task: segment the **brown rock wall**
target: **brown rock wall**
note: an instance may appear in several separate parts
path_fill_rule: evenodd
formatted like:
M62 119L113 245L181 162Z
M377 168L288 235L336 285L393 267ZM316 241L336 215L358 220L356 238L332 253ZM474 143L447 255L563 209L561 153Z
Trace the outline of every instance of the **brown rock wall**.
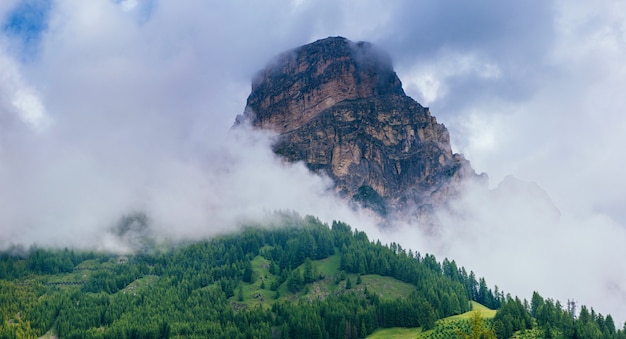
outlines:
M443 204L449 196L455 194L463 178L475 176L468 162L460 155L452 153L448 131L431 116L430 112L405 94L400 81L393 70L389 57L368 43L353 43L343 38L327 38L282 54L255 78L244 115L255 127L273 130L280 134L273 151L290 161L304 161L312 171L326 174L335 181L337 191L346 197L358 199L359 192L367 192L368 197L377 193L387 205L380 210L397 210L409 207L427 211L433 206Z

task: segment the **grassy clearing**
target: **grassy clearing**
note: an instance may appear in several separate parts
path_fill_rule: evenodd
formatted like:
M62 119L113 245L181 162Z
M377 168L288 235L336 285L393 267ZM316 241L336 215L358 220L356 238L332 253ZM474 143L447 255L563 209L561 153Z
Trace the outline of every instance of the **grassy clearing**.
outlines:
M361 276L362 282L361 286L367 287L369 292L374 292L378 294L381 299L386 299L391 300L408 296L415 288L415 286L400 281L390 277L375 275L365 275ZM356 275L350 275L352 280L353 286L360 287L355 284L357 277Z
M340 264L340 256L338 253L327 258L320 260L314 262L317 266L319 272L326 276L330 276L335 274L339 272Z
M389 277L377 275L361 275L361 284L357 284L358 274L345 274L345 279L337 283L338 278L341 273L340 268L340 256L337 254L324 259L313 262L323 279L307 285L300 291L296 293L289 292L285 282L278 289L279 299L300 300L298 299L313 300L323 299L333 295L337 296L346 293L364 293L366 287L371 292L376 293L383 299L393 299L406 296L416 287ZM252 283L241 283L235 291L235 295L228 300L237 309L243 307L255 307L259 305L269 308L276 299L276 292L270 289L273 281L279 277L269 273L270 261L261 256L257 256L251 262L256 280ZM352 289L346 289L347 278L351 279ZM243 294L243 300L240 300L240 287ZM260 287L264 281L264 288Z
M377 275L361 275L361 284L357 284L358 274L346 274L346 278L351 280L353 292L363 293L366 287L369 292L374 292L378 294L381 299L393 299L401 297L406 297L415 287L410 284L402 282L394 278ZM326 295L344 293L346 292L346 284L347 280L343 280L338 284L336 283L338 275L341 274L340 267L340 255L337 254L322 260L315 261L318 271L326 278L311 285L311 298L325 297Z
M447 338L456 336L458 331L466 332L469 331L469 322L474 312L479 312L483 319L493 319L497 311L496 310L492 310L478 303L472 301L472 310L462 314L445 318L438 321L434 329L420 333L420 334L417 338L429 339L440 338Z
M345 278L338 282L341 273L340 268L340 256L336 254L327 258L313 262L323 279L307 285L300 291L296 293L288 291L286 283L281 284L278 289L279 300L321 300L331 296L338 296L345 293L351 293L364 294L366 288L371 293L376 293L382 299L391 300L408 296L415 288L412 284L405 283L391 277L376 275L361 275L361 283L357 284L358 274L343 274ZM259 255L251 261L255 279L253 283L242 283L235 289L235 295L228 299L235 309L258 307L270 307L276 300L276 291L271 291L271 284L279 277L269 272L270 261ZM415 333L416 329L398 329L397 333ZM347 278L351 280L352 289L346 289ZM243 294L242 301L239 294ZM264 282L264 288L260 287Z
M255 278L253 283L247 283L241 282L235 291L235 295L229 299L232 305L237 309L243 307L251 308L259 305L263 307L270 307L274 300L275 292L270 290L271 283L276 277L269 273L269 269L270 261L269 261L261 256L256 256L251 262ZM243 302L239 298L239 290L241 287L243 294ZM263 284L265 288L261 288Z
M422 331L421 327L417 328L394 328L380 329L376 331L366 338L370 339L414 339L418 337Z
M471 301L472 306L472 310L462 314L443 319L447 321L466 320L470 320L471 316L474 311L478 311L481 315L481 317L487 319L491 319L495 317L497 310L492 310L483 305L473 301Z
M453 335L455 332L459 322L463 323L465 321L469 320L474 311L478 311L484 319L492 319L498 311L492 310L478 303L472 301L472 310L462 314L449 317L439 320L434 330L422 331L422 327L414 328L397 328L379 329L366 338L371 339L380 339L384 338L399 339L412 338L410 339L431 338L445 338L449 335Z
M153 285L158 281L159 277L154 275L146 275L132 282L123 289L116 293L124 293L122 294L131 293L136 293L145 289L149 288Z
M235 296L231 297L229 300L233 306L237 309L241 307L252 308L259 306L265 308L269 308L274 301L275 292L270 290L268 285L265 289L261 289L259 281L255 281L255 282L251 284L245 283L241 283L240 287L235 290ZM243 301L239 301L239 288L241 287L243 291Z
M259 255L254 258L251 262L254 271L256 275L261 275L265 273L269 273L269 267L270 261Z

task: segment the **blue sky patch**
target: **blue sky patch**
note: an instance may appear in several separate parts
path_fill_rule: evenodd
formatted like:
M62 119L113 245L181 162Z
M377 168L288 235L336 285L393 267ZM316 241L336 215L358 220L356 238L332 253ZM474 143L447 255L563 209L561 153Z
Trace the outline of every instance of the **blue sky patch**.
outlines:
M36 53L42 33L47 29L48 25L49 14L52 6L52 0L25 0L19 2L16 7L5 16L2 27L4 34L12 38L16 39L21 43L22 51L22 56L26 58L34 56Z

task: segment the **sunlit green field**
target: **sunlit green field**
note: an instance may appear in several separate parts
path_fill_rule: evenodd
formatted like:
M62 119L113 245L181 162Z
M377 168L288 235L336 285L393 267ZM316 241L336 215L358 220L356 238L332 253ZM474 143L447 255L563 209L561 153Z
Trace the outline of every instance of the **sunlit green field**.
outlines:
M385 338L392 339L403 339L430 338L434 335L435 330L423 331L421 327L416 328L390 328L378 330L366 338L373 339L381 339ZM445 318L438 321L438 325L440 328L453 326L456 322L461 322L465 320L469 320L473 312L478 311L484 319L492 319L495 315L497 311L496 310L492 310L478 303L472 301L472 310L468 312L458 315Z

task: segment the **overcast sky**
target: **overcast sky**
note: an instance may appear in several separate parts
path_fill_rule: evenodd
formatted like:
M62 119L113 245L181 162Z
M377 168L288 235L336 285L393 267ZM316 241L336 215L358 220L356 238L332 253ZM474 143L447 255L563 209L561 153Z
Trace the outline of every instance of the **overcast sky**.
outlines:
M458 206L474 216L467 223L452 222L435 245L418 232L408 239L405 233L374 235L403 241L407 247L451 257L506 290L527 298L536 288L546 297L573 298L626 321L626 230L626 179L624 175L626 135L626 4L619 1L376 1L342 1L68 0L2 0L0 10L0 245L29 244L116 247L102 232L123 214L147 210L158 228L171 235L188 238L223 231L237 219L259 217L264 210L291 209L320 215L325 220L342 217L353 223L367 222L327 196L328 180L309 175L302 165L286 167L272 157L265 136L227 133L236 115L243 112L252 76L279 52L331 35L370 41L389 51L405 90L450 129L454 151L465 154L476 171L489 173L491 187L497 187L508 174L531 184L501 184L497 194L510 199L499 204L479 193L467 194ZM559 211L555 222L551 205Z

